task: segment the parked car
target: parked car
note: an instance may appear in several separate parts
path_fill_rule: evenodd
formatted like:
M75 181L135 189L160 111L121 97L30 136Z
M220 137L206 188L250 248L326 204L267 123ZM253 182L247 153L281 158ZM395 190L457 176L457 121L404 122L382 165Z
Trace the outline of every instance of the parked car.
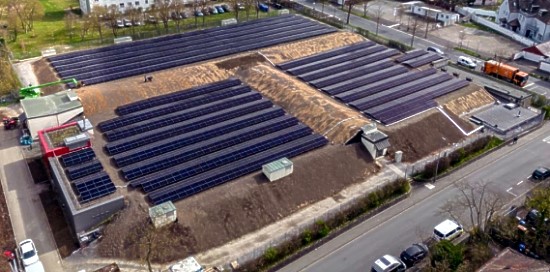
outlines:
M122 20L116 20L116 27L121 28L125 27L124 26L124 24Z
M221 6L225 12L230 12L231 10L232 9L228 6L230 5L225 4L221 5Z
M529 225L529 226L534 227L538 224L539 224L539 220L540 220L542 216L540 212L538 210L534 209L531 209L527 214L524 219L524 222ZM548 223L548 218L544 218L544 223Z
M272 3L272 6L276 9L283 9L284 8L281 4L277 3Z
M240 10L245 10L245 7L243 3L237 3L237 8Z
M205 16L210 15L210 13L208 9L208 7L207 9L206 7L201 10L201 11L204 15Z
M34 243L31 239L26 239L19 243L19 247L21 259L24 266L28 266L35 263L39 261L38 251L37 250Z
M440 55L444 55L444 52L440 49L436 47L430 46L426 49L426 51L431 52L433 52Z
M458 223L452 220L448 219L439 224L435 227L433 232L434 234L434 238L439 241L440 240L452 240L456 238L462 234L463 232L463 227Z
M183 19L181 15L177 12L171 12L171 16L172 20L179 20Z
M428 255L429 250L427 246L421 243L417 243L412 245L406 249L400 254L400 258L407 266L408 267L412 267L423 259Z
M189 18L189 14L187 12L183 11L179 13L182 19L184 19Z
M201 11L197 10L196 10L194 14L196 17L203 17L204 15Z
M143 25L142 21L138 20L135 20L133 21L132 22L134 26L139 26Z
M269 10L269 6L263 3L259 3L258 5L258 9L263 12L268 12Z
M384 255L384 256L375 261L371 269L371 272L398 272L405 271L407 267L402 261L393 256L389 255Z
M123 19L124 26L127 27L131 27L133 26L132 21L127 19Z
M218 14L218 12L216 8L212 7L207 7L209 13L213 15L214 15Z
M537 180L542 181L550 177L550 168L544 167L539 167L532 173L531 177L533 180Z
M214 6L214 8L219 12L217 13L221 14L225 13L224 9L220 6Z
M147 17L147 21L145 22L152 24L156 24L158 21L156 17L152 15L150 15Z
M461 65L470 68L475 69L477 65L472 59L467 57L461 56L459 56L457 62L458 65Z

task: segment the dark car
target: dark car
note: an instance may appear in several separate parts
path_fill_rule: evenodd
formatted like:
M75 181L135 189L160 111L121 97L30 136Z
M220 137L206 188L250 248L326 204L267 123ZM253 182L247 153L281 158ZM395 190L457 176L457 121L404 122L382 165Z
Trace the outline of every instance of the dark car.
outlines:
M419 262L427 256L429 251L427 246L421 243L416 243L409 247L401 253L400 258L407 266L407 267L411 267Z
M232 9L228 6L230 5L225 4L221 5L221 6L225 12L230 12L231 10Z
M218 12L218 14L221 14L225 13L224 9L220 6L214 6L214 7Z
M550 177L550 169L545 167L538 167L533 173L531 177L535 180L544 180Z

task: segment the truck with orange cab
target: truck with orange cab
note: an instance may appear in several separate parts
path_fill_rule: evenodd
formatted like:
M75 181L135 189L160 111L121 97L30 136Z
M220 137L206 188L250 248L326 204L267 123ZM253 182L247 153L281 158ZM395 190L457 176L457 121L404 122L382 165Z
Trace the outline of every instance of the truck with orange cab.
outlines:
M525 72L516 67L492 60L490 60L485 62L482 71L486 74L509 81L512 83L521 87L525 86L527 82L529 77L528 73Z

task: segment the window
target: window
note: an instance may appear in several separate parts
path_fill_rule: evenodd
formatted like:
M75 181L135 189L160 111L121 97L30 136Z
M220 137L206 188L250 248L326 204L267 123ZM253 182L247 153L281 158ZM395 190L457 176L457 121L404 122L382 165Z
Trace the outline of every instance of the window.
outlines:
M130 3L129 1L127 4L128 7L131 7L132 5L131 1Z
M542 40L542 35L540 34L538 34L537 37L538 40Z
M135 5L138 6L140 5L140 2L139 1L135 1Z
M120 8L124 8L124 3L121 3L119 4Z
M145 4L149 4L149 0L145 0Z

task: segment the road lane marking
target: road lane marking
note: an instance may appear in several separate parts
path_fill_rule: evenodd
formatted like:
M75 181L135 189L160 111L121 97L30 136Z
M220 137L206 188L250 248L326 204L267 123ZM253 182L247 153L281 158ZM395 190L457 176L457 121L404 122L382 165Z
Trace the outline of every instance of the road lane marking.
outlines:
M387 26L390 28L391 28L401 25L398 23L393 25Z
M431 190L436 187L432 184L428 183L429 184L425 184L425 188L426 187L430 190Z
M530 179L531 177L531 175L527 176L527 179Z
M527 88L533 85L534 85L534 83L530 83L525 86L523 87L526 88Z
M523 183L524 181L523 180L519 182L516 184L519 185Z
M513 187L510 187L510 188L506 190L506 192L514 196L515 197L517 197L517 195L512 192L509 191L513 189Z
M549 136L545 138L544 137L543 142L550 143L550 136Z

